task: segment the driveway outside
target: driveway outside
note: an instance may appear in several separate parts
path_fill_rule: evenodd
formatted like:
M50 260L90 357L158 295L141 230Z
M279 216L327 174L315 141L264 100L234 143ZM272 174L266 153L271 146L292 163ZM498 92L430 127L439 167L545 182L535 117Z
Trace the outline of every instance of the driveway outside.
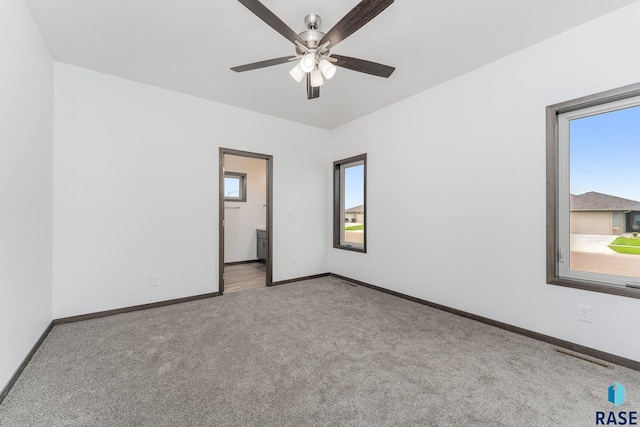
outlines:
M606 235L576 234L571 234L570 239L570 269L575 270L629 277L640 278L640 255L624 254L619 254L607 247L618 236Z
M576 234L572 233L570 236L570 247L571 251L599 253L606 254L615 254L616 252L609 248L608 245L619 236L588 234Z
M358 243L360 244L364 243L364 230L345 230L345 241L354 243ZM345 223L345 228L353 226L362 225L362 223Z

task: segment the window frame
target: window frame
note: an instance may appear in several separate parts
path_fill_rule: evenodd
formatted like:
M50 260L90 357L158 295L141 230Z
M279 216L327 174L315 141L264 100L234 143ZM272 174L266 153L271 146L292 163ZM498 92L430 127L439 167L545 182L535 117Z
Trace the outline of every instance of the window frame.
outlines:
M367 253L367 217L367 153L355 156L333 162L333 248L363 253ZM356 163L361 163L364 168L363 174L364 178L363 182L364 186L363 203L364 219L363 242L362 246L353 246L353 244L347 244L343 239L343 233L345 225L344 218L344 167Z
M227 197L225 190L224 199L225 202L247 202L247 173L229 172L225 171L223 176L223 180L227 178L238 178L240 181L239 185L239 189L240 193L238 197ZM227 190L226 189L223 181L223 189Z
M591 116L596 110L600 113L622 109L624 104L631 101L631 98L640 97L640 83L607 91L552 105L546 107L547 219L547 252L546 256L547 272L547 284L562 286L635 298L640 298L640 290L620 283L626 281L625 276L615 276L596 273L580 272L567 275L568 267L563 268L562 264L568 265L570 254L565 254L561 248L566 247L569 235L568 219L570 214L569 199L569 172L570 158L568 141L563 141L564 122L568 122L572 118ZM631 284L640 283L640 279L632 278ZM562 230L566 230L566 235L562 235ZM613 277L620 279L612 282Z

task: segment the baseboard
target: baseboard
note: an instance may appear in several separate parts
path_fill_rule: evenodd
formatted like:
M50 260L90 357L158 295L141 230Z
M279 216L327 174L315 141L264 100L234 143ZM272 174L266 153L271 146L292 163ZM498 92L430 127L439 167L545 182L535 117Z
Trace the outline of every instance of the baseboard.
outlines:
M175 299L133 306L87 314L56 319L52 322L54 326L64 324L87 320L100 318L120 314L144 310L193 301L220 296L220 292L214 292L210 293Z
M385 293L414 302L444 311L473 320L544 342L605 361L635 370L640 372L640 362L567 341L515 326L488 318L411 296L343 276L331 273L330 276L340 279L365 287Z
M54 326L53 322L51 322L42 334L16 370L10 379L7 384L0 392L0 405L8 394L32 358L35 354Z
M229 266L245 264L258 263L266 263L266 261L258 259L254 259L256 260L252 260L240 261L224 263L224 266Z
M291 283L302 281L310 280L320 278L327 277L331 275L331 273L323 273L321 274L313 275L296 278L290 279L274 282L270 285L268 286L276 286Z

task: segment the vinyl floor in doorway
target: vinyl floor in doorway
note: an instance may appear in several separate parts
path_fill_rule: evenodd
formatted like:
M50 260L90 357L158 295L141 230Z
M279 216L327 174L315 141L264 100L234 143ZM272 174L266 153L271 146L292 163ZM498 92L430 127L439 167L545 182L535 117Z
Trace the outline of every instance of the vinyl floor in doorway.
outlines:
M266 264L259 262L248 263L231 265L225 265L224 276L224 280L225 284L224 289L225 294L228 293L264 287L266 284Z

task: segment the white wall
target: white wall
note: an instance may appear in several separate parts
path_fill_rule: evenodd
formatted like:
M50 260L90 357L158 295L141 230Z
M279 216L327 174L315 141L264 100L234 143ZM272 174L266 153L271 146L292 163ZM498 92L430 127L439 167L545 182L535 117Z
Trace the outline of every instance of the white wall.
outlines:
M545 279L545 106L640 81L640 56L635 54L640 36L640 2L625 8L335 130L332 135L332 160L368 152L368 254L330 249L329 266L333 272L441 304L640 361L640 341L636 339L640 316L640 300L547 285ZM593 324L576 321L578 303L593 306ZM364 260L364 270L357 269L358 259ZM524 242L514 246L509 240Z
M274 155L274 281L326 272L326 238L329 228L325 203L328 188L324 178L328 157L324 144L326 131L55 62L54 131L54 244L53 305L56 318L218 291L218 147L225 147ZM160 287L150 287L151 274L160 275ZM300 266L292 267L293 256L300 257ZM288 220L287 211L294 212L294 220Z
M52 60L23 0L2 0L0 4L0 88L0 391L4 388L10 378L52 319L51 305L52 167L52 122L53 66Z
M266 160L229 155L225 155L225 172L245 173L247 190L246 202L225 202L225 262L232 262L253 260L257 259L257 237L256 228L266 228L267 179Z
M0 345L0 384L5 383L51 319L56 318L217 291L217 230L218 146L274 155L274 281L331 271L405 293L640 361L640 342L633 339L640 316L640 300L545 285L545 175L544 106L638 81L639 62L634 41L639 39L640 2L331 132L328 132L59 63L55 64L53 176L53 215L51 180L52 76L51 59L22 0L0 2L0 138L0 262ZM369 153L368 255L330 249L330 161L364 152ZM593 324L576 321L576 304L593 305ZM505 246L503 236L526 236L528 243L515 249ZM50 290L52 214L53 218L53 297ZM160 287L150 287L150 274L160 275ZM292 258L300 258L300 267L292 267ZM364 269L356 268L356 259L364 260ZM408 202L414 209L397 209Z

